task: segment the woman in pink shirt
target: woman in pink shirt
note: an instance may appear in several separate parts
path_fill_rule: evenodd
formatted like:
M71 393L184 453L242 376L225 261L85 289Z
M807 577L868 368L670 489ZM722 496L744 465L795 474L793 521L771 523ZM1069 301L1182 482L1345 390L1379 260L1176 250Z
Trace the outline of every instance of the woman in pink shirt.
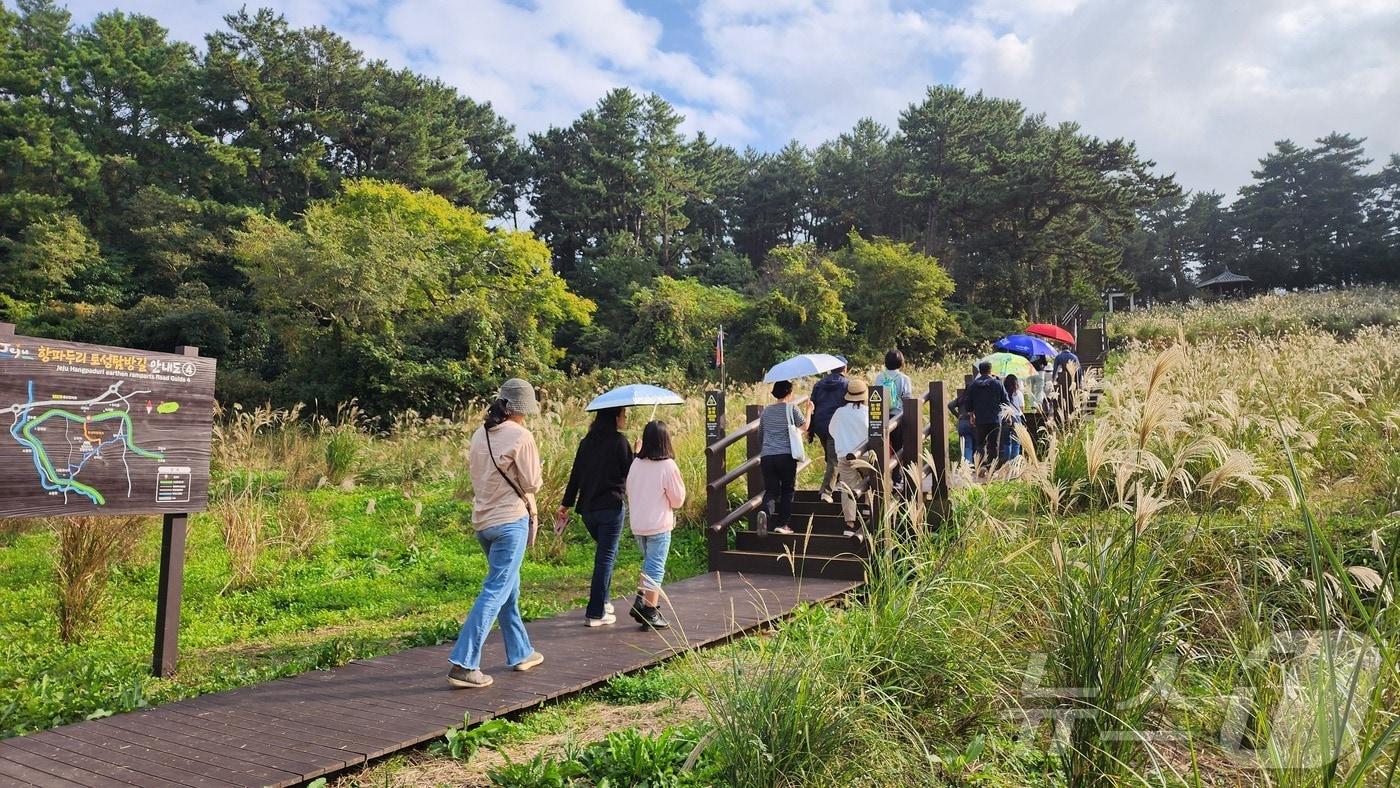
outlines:
M631 615L644 628L662 629L670 625L658 609L661 586L675 521L674 511L685 503L686 490L677 464L669 432L664 422L653 420L644 427L640 449L628 473L626 486L631 529L643 557L638 592L631 609Z

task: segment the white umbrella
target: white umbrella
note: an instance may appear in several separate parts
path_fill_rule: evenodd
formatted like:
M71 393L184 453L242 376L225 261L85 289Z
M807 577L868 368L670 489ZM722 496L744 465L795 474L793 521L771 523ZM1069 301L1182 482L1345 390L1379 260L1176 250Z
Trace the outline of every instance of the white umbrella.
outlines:
M594 411L620 407L669 405L684 404L684 398L677 394L661 387L647 384L634 384L618 387L600 395L588 404L585 411Z
M766 383L771 383L816 375L846 366L845 362L833 355L817 353L818 354L802 354L784 361L770 368L762 380Z

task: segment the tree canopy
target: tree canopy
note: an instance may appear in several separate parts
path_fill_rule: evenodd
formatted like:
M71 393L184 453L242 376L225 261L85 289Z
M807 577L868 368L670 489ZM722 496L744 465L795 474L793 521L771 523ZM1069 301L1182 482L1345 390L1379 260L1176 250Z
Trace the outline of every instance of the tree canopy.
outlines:
M1400 280L1400 156L1374 165L1357 138L1337 132L1307 147L1281 140L1237 196L1186 192L1127 140L1094 138L1072 123L1053 124L1014 100L933 85L888 128L868 118L814 148L793 140L776 151L738 150L702 134L687 135L680 112L659 96L615 88L570 123L520 137L506 118L441 81L374 60L325 28L297 28L269 10L232 13L197 47L173 40L152 17L111 11L80 27L53 0L22 0L0 8L0 283L0 317L38 335L162 349L190 343L221 359L220 398L337 403L356 396L369 411L450 410L510 372L560 378L617 366L704 376L718 324L725 324L736 377L755 375L786 352L827 350L870 361L894 345L916 359L968 348L1028 319L1050 319L1075 303L1093 310L1106 290L1127 289L1158 300L1189 298L1197 281L1229 267L1266 285L1298 288Z

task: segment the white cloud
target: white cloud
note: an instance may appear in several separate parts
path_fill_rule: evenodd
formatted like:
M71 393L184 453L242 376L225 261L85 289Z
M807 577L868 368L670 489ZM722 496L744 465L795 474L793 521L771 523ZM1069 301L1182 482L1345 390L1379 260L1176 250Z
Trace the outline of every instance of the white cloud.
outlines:
M525 132L568 122L614 86L660 91L687 115L686 129L703 130L726 143L776 149L791 137L812 145L847 129L866 114L888 125L931 84L947 82L1021 100L1030 110L1081 123L1090 134L1135 139L1142 153L1192 187L1234 192L1277 138L1305 142L1336 129L1370 137L1369 150L1376 159L1400 150L1400 1L1380 0L970 0L961 8L914 0L701 0L689 8L700 39L682 51L664 48L661 18L637 10L657 6L619 0L267 0L297 25L323 24L344 34L367 53L444 79L478 100L487 100ZM245 0L120 0L122 9L154 15L178 37L197 42ZM81 22L119 0L76 0L69 5Z

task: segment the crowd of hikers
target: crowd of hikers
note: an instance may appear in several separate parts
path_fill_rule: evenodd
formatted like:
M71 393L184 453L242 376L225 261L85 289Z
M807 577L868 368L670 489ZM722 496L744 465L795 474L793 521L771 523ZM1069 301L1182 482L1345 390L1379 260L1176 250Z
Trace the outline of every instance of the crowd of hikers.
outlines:
M561 535L576 512L597 546L584 624L590 628L612 625L618 620L610 600L613 571L624 526L629 526L643 559L629 615L643 628L662 629L671 626L661 611L661 591L677 510L685 503L686 491L666 422L649 420L635 444L626 438L627 408L600 408L579 445L553 528ZM545 658L533 648L519 611L520 570L527 547L533 543L539 524L536 496L543 486L542 458L525 418L540 412L534 388L527 381L515 378L503 383L470 443L469 462L473 493L472 523L488 564L486 575L450 656L449 682L455 687L476 688L491 686L493 679L481 670L481 650L494 621L500 623L508 665L516 671L528 671ZM913 389L900 350L887 352L884 367L871 382L849 376L845 358L814 385L809 399L799 408L792 380L775 382L759 420L763 498L755 519L758 534L792 534L792 509L803 442L819 442L826 464L818 496L831 504L839 493L846 538L865 539L858 502L864 483L860 453L867 440L869 387L882 388L891 419L898 418ZM1016 424L1026 422L1031 435L1053 392L1053 378L1078 360L1068 348L1053 357L1032 357L1032 373L1024 382L1011 373L999 378L988 360L977 365L975 377L947 407L956 416L963 460L981 470L1011 461L1021 453ZM890 451L900 452L901 430L890 432Z
M962 460L984 475L997 465L1004 465L1021 456L1024 437L1038 434L1050 402L1055 396L1054 383L1066 369L1073 369L1077 375L1080 370L1078 356L1067 347L1053 357L1036 356L1029 359L1033 373L1021 381L1014 373L1000 377L994 374L992 363L985 360L974 366L972 380L947 407L956 420ZM1024 435L1016 426L1025 425Z

